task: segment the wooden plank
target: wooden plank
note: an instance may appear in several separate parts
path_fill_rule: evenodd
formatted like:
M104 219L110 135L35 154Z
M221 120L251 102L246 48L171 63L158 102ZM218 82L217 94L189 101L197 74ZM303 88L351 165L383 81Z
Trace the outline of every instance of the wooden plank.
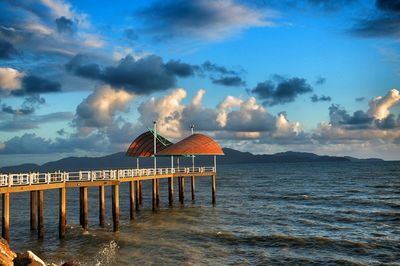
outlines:
M169 195L169 203L170 207L173 207L174 203L174 181L173 177L171 177L168 179Z
M51 184L29 185L20 186L4 187L0 187L0 194L5 193L11 193L24 192L40 190L47 190L60 188L66 186L64 185L69 183L53 183Z
M130 218L131 220L135 219L135 181L130 181L129 185L130 191Z
M8 193L4 193L2 196L2 236L9 244L10 242L9 221L10 205L10 194Z
M65 183L65 187L69 188L84 187L100 186L104 185L107 186L114 185L118 185L120 182L117 180L109 180L105 181L85 181L81 182L75 181L70 181Z
M30 226L31 230L34 230L38 229L35 227L37 226L36 221L36 204L37 192L35 191L31 191L30 194Z
M83 224L82 226L84 230L87 230L88 228L88 187L84 187L82 188L83 192Z
M38 197L37 201L38 205L37 204L38 210L38 228L37 226L38 234L38 238L41 239L44 237L44 192L43 190L39 190L37 193L37 197Z
M66 188L60 188L59 191L59 234L59 238L63 238L65 237L66 229Z
M113 228L114 232L120 231L119 230L119 220L120 216L119 203L119 185L113 185L112 188L112 205L113 223Z
M99 186L99 224L102 228L103 227L105 226L105 187L103 186Z
M215 204L216 204L216 175L212 175L212 203Z
M195 176L191 176L191 187L192 201L196 200L195 199Z
M139 211L140 209L140 195L138 194L140 194L139 190L140 192L140 187L139 189L140 183L142 181L136 181L136 195L135 193L136 197L136 211Z

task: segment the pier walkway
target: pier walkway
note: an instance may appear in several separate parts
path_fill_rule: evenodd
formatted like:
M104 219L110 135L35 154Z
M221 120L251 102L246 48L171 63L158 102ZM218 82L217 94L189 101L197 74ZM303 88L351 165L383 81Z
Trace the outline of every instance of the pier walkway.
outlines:
M10 208L10 194L21 192L30 192L30 222L31 230L37 230L39 238L43 238L44 232L44 219L43 192L46 190L59 189L59 237L64 238L66 230L66 206L67 196L66 189L80 188L80 223L84 229L88 229L88 187L98 187L99 191L99 222L100 226L104 226L105 213L105 186L112 186L112 201L113 231L119 231L119 187L122 182L130 182L129 188L130 206L130 217L134 220L134 211L140 209L142 202L142 182L148 180L152 180L152 207L154 211L159 207L160 199L160 188L159 179L168 178L169 203L172 207L174 203L174 179L177 178L179 185L179 200L182 204L184 200L184 185L185 177L191 177L191 183L192 201L195 197L195 177L211 177L211 192L213 205L215 203L216 191L216 165L213 167L190 167L168 168L144 168L80 171L70 172L60 171L44 173L34 172L26 173L0 174L0 194L2 194L2 237L10 242L10 230L9 226Z

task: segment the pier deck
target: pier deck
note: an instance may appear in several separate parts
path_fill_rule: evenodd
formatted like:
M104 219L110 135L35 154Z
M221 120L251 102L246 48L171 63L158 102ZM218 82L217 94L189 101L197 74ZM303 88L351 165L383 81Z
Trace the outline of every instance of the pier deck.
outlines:
M160 192L159 179L168 178L169 200L170 206L173 206L174 198L174 179L178 177L179 191L179 200L182 204L184 200L184 177L191 177L192 199L195 199L195 177L199 177L206 176L211 177L211 182L212 202L215 203L216 190L216 167L190 167L168 168L143 168L83 171L76 171L72 172L60 171L44 173L37 172L8 174L0 174L0 194L2 194L2 237L10 241L9 215L10 211L10 193L31 192L31 215L30 219L31 225L31 230L38 230L38 238L43 238L44 232L44 219L43 190L59 189L59 213L59 237L64 238L66 229L66 190L73 188L80 188L80 222L83 228L87 230L88 224L88 216L87 191L88 187L99 187L99 222L100 226L104 226L104 186L112 186L112 199L113 227L114 231L119 231L119 185L124 182L130 182L130 217L134 220L134 210L140 208L142 201L142 182L152 180L152 207L154 211L159 207L160 197Z

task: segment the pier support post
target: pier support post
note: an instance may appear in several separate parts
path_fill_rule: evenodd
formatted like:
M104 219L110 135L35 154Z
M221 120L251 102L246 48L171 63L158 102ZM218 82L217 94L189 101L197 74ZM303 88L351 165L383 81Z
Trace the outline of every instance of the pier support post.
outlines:
M130 218L132 221L135 217L135 185L135 181L131 181L129 182L130 194Z
M182 175L180 178L179 176L180 181L180 185L179 189L180 189L179 195L179 199L181 204L184 204L184 178Z
M142 206L143 202L143 198L142 185L143 185L141 180L140 182L139 180L139 193L138 191L139 197L139 203L140 207Z
M44 191L42 190L38 190L37 193L38 201L37 199L38 207L38 228L37 226L38 234L38 238L41 239L44 237Z
M160 205L160 179L156 179L156 205L158 209Z
M31 191L30 194L30 205L31 203L30 212L30 227L32 231L35 230L36 230L36 202L37 192L35 191Z
M83 222L82 226L84 230L87 230L88 228L88 187L82 187L82 197L83 203L82 201L83 213L82 222Z
M3 193L2 196L2 237L7 240L8 243L10 243L9 224L10 198L10 194L8 193Z
M173 207L174 203L174 181L173 177L169 177L171 178L168 178L169 195L169 203L170 207Z
M136 181L136 211L139 211L140 209L140 182L142 181Z
M119 201L119 185L113 185L112 188L112 207L113 225L113 231L115 232L119 231L119 220L120 216Z
M216 174L212 175L212 204L216 204L216 175L214 175Z
M192 201L196 200L195 199L195 176L191 176L191 189Z
M155 211L156 209L156 200L157 186L157 182L155 178L152 181L152 210Z
M105 226L105 187L103 186L99 186L99 224L102 228L103 227Z
M59 205L60 203L59 210L59 238L63 238L65 237L66 227L66 189L65 187L59 189Z
M84 217L83 212L83 187L80 187L79 190L80 194L79 192L79 200L80 206L79 208L80 212L79 216L80 220L80 224L82 227L84 223L83 220L83 215Z

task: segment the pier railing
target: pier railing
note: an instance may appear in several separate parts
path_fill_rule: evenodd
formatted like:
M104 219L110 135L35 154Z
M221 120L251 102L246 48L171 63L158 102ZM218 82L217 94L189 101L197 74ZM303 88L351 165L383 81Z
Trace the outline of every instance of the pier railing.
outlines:
M83 182L99 181L104 180L118 180L122 178L165 175L172 174L179 174L202 173L215 172L215 167L181 167L179 168L161 168L153 169L155 168L127 169L103 170L83 171L67 172L63 171L49 172L44 173L36 172L25 173L5 174L0 174L0 187L24 186L28 185L49 184L67 182L74 182L78 181Z

